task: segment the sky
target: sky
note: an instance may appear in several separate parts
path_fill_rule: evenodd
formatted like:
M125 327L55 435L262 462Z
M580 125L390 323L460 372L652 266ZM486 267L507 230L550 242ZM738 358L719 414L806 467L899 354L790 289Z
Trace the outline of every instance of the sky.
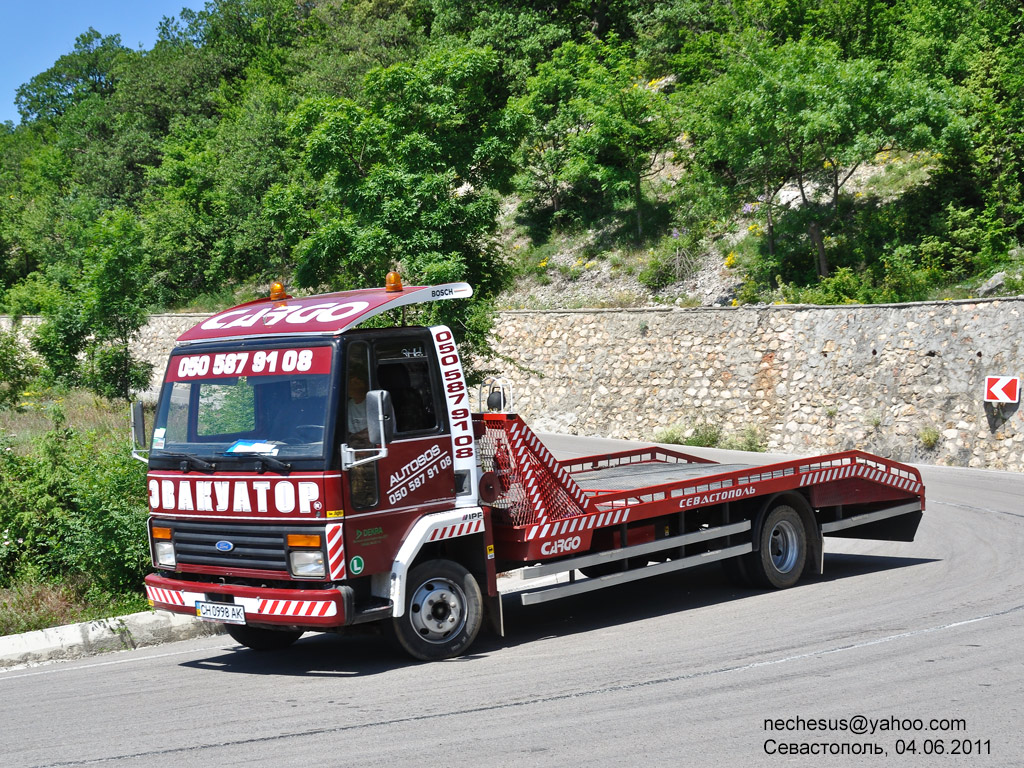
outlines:
M156 40L158 26L163 16L177 16L184 6L198 11L206 5L202 0L0 0L0 122L20 123L20 117L14 104L15 93L18 87L52 66L59 57L72 51L77 37L92 27L104 36L120 34L122 46L150 49Z

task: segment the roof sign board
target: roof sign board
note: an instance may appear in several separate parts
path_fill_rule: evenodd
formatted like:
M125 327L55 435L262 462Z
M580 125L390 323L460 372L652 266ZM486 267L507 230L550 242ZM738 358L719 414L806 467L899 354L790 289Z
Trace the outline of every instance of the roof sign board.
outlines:
M384 287L331 293L295 299L291 298L283 300L259 299L213 315L178 337L178 342L184 344L215 340L275 336L336 336L383 312L403 306L472 296L473 290L467 283L450 283L436 286L417 287L411 286L399 291L387 291Z
M1020 398L1020 378L1015 376L987 376L985 388L985 402L1004 403L1018 403Z

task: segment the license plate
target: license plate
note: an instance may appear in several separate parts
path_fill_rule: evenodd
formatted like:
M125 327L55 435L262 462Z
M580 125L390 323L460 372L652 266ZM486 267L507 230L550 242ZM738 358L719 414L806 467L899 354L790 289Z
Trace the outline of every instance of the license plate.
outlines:
M201 620L235 624L246 624L244 607L242 605L197 601L195 604L197 617Z

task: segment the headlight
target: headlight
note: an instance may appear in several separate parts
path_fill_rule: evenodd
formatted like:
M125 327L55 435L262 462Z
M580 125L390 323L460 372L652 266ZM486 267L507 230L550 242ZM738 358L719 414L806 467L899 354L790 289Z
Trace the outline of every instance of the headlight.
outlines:
M323 555L321 551L293 551L289 553L291 573L298 578L320 578L324 577L326 573Z
M154 553L157 566L173 568L176 567L176 557L173 543L169 541L156 541L154 547Z

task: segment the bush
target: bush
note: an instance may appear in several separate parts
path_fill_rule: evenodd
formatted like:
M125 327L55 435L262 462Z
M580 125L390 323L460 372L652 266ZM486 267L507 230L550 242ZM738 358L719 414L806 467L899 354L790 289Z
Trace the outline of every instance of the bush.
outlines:
M0 545L0 588L29 575L40 582L75 581L86 592L117 594L140 591L149 560L145 529L148 511L143 496L145 468L129 456L123 440L112 441L109 434L83 433L56 423L50 431L33 441L28 450L16 451L0 442L0 496L5 502L0 508L0 530L6 545Z
M87 357L83 367L83 383L92 391L109 399L121 398L127 400L131 398L131 393L148 389L153 367L151 363L134 359L128 348L120 346L91 345L87 350Z
M919 439L926 450L932 450L936 448L941 438L941 435L938 430L932 427L926 427L921 430L919 434Z
M722 437L721 428L717 425L702 421L690 427L677 425L656 431L654 437L655 442L667 444L678 444L699 447L717 447L721 441Z
M9 407L17 407L22 394L30 382L37 374L37 366L17 337L16 332L0 330L0 408Z
M763 452L767 449L764 439L759 429L752 425L748 426L740 436L725 436L718 425L702 421L690 427L676 425L656 430L653 438L656 443L704 447L753 452Z

